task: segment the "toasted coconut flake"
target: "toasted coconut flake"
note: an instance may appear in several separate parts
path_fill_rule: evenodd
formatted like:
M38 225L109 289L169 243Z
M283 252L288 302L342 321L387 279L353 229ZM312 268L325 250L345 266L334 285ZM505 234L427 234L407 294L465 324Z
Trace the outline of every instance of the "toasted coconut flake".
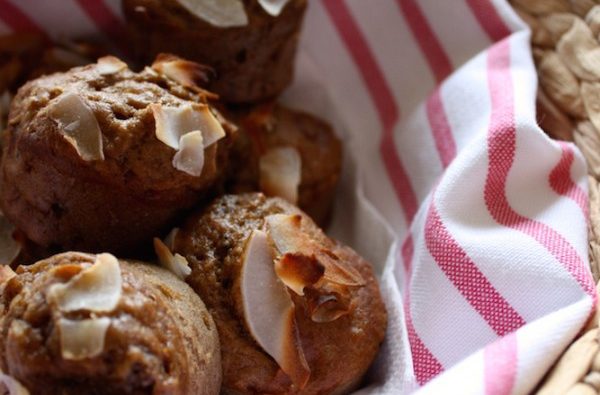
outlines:
M350 306L349 307L350 302L349 298L335 292L327 293L318 292L308 288L307 293L308 309L311 313L311 317L312 321L320 323L331 322L341 317L349 312Z
M266 222L268 234L280 256L291 255L299 256L302 255L317 260L325 269L323 278L327 281L346 286L360 286L364 285L364 281L359 273L351 267L342 266L333 252L320 248L301 228L301 223L302 217L298 215L275 214L267 217ZM276 268L281 264L277 261Z
M203 136L199 130L183 135L180 140L178 152L174 155L172 163L174 168L196 177L201 176L204 163L204 151Z
M213 144L217 141L225 136L225 132L220 124L206 105L192 107L192 105L187 105L179 107L169 107L156 104L150 106L154 116L156 125L156 137L165 144L174 149L179 149L179 145L181 137L188 133L196 131L202 132L203 144L205 148Z
M178 254L173 255L169 247L158 238L154 238L154 248L160 264L179 278L183 280L190 275L192 271L186 258Z
M260 175L260 188L266 195L282 197L291 203L296 205L298 198L298 190L301 180L302 171L301 166L301 158L297 149L292 147L278 147L269 150L267 153L260 157L259 163Z
M103 253L96 256L95 263L77 274L66 283L56 284L52 285L48 291L48 299L56 303L61 311L67 312L81 310L85 310L93 312L109 312L115 309L121 297L122 289L122 281L120 268L118 260L111 254Z
M122 61L116 57L112 56L106 56L98 59L96 69L100 75L108 75L115 74L119 72L128 68L127 64Z
M323 276L326 268L317 260L315 256L309 256L300 254L288 253L275 261L275 270L279 278L291 289L298 295L304 295L304 289L307 285L316 284Z
M162 74L184 86L190 88L199 88L201 84L207 84L210 80L209 74L215 73L209 67L171 55L165 54L159 54L157 58L152 65L152 69Z
M74 147L81 158L86 161L99 160L104 160L102 137L102 133L96 118L91 110L80 96L71 92L67 92L60 96L51 106L49 110L49 114L50 118L57 122L61 133L66 140Z
M30 392L18 381L11 376L3 373L0 369L0 390L4 389L8 395L30 395Z
M12 278L16 276L16 274L10 266L4 265L0 265L0 284L4 284Z
M266 226L270 242L275 251L275 271L283 283L291 290L305 298L311 318L316 322L328 322L336 319L350 311L351 293L352 288L364 286L364 278L351 266L341 265L338 258L332 251L322 248L301 229L301 216L295 215L276 214L266 217Z
M173 149L178 149L180 137L186 133L194 130L191 124L193 110L192 110L191 106L177 107L168 107L157 104L153 104L149 106L153 114L155 121L155 134L157 139Z
M273 269L273 258L266 233L255 229L247 241L241 272L241 292L245 321L250 333L265 352L271 356L300 390L305 386L310 376L310 371L300 344L294 312L295 308L285 286L277 277Z
M180 4L189 11L201 19L215 26L224 28L244 26L248 24L248 19L242 0L179 0Z
M111 323L111 319L107 317L100 318L95 318L79 320L73 320L62 318L58 320L58 327L60 332L61 348L62 358L68 360L80 360L95 357L103 352L106 332Z
M173 167L194 176L200 176L204 165L204 149L215 143L225 136L225 132L219 121L215 117L206 105L198 106L187 105L180 107L167 107L160 105L154 104L150 106L154 116L156 127L156 137L170 147L178 151L173 158Z
M272 16L276 17L279 16L283 9L287 4L290 0L258 0L259 3L266 12Z
M178 234L180 230L179 228L173 228L165 238L164 243L169 250L172 251L175 249L175 241Z

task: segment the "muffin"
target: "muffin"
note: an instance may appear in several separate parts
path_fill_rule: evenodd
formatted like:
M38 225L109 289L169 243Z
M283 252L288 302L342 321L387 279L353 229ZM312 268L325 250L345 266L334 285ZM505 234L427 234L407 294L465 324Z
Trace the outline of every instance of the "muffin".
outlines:
M221 380L220 354L218 336L214 322L200 299L186 284L164 269L139 262L120 261L110 254L94 255L70 252L54 256L30 266L20 267L14 272L4 266L1 273L0 303L3 307L0 316L0 363L3 383L26 389L32 394L218 394Z
M14 33L6 35L0 35L0 93L7 91L14 92L26 81L44 74L60 71L65 71L73 67L91 63L96 59L107 54L107 49L98 43L84 42L73 42L51 43L42 34L24 33Z
M230 176L228 182L228 191L234 193L260 191L269 196L281 197L298 206L322 227L329 219L336 188L340 176L342 163L342 147L331 126L325 122L309 114L271 103L255 107L249 111L238 111L231 116L238 121L240 127L238 137L233 148Z
M44 44L44 38L39 35L26 33L20 34L0 35L0 93L17 88L19 83L23 83L23 78L33 69L35 62L39 61L39 55L43 52Z
M132 255L143 245L150 245L152 237L171 227L178 217L213 194L222 177L229 145L228 141L233 129L207 102L212 95L196 86L195 81L202 76L202 68L194 63L164 55L150 67L138 73L129 70L126 64L113 57L101 58L98 63L38 78L23 86L12 101L7 129L4 137L2 161L0 165L0 204L6 217L33 242L43 247L92 252L107 251Z
M329 238L301 210L279 198L268 198L259 193L238 195L226 195L216 200L201 213L190 218L183 227L175 232L169 243L174 251L188 261L192 271L186 280L205 302L215 321L221 341L223 372L223 394L314 394L347 393L356 387L376 355L385 333L387 316L371 266L351 249Z
M294 58L307 0L291 0L274 2L263 0L235 0L226 2L187 0L124 0L122 4L131 36L132 47L142 62L147 62L160 52L169 52L212 67L216 72L216 77L208 88L217 93L224 102L244 103L261 101L278 95L292 80Z

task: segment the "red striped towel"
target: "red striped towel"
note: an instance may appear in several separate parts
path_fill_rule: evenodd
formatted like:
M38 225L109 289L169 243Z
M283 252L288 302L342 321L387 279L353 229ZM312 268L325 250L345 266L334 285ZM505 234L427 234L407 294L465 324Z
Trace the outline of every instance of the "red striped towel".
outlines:
M348 162L336 213L334 231L372 260L379 270L391 321L386 341L362 394L402 394L411 392L496 395L529 393L591 315L597 297L588 265L586 168L582 156L574 146L549 140L535 122L536 73L531 60L528 31L504 0L324 0L311 2L302 41L296 81L283 100L329 118L343 135L348 151ZM55 3L32 0L0 0L0 34L15 30L44 30L54 37L102 33L108 39L118 38L124 29L117 0L64 0Z

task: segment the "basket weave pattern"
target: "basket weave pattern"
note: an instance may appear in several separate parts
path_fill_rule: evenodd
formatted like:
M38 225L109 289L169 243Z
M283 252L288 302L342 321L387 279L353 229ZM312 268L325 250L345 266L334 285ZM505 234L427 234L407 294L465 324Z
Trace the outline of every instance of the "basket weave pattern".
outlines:
M600 277L600 37L600 0L510 0L516 11L532 30L532 50L539 78L539 86L537 103L539 124L550 136L561 140L574 141L585 157L588 165L590 197L589 248L591 270L597 283ZM597 313L590 321L587 327L561 357L542 382L536 393L543 395L591 395L600 394L600 352L598 318Z

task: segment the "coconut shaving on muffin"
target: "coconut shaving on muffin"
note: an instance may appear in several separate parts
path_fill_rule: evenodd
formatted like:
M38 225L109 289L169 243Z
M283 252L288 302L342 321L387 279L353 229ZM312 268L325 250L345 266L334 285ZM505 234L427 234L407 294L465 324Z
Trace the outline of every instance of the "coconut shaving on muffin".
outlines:
M228 393L318 394L323 393L346 393L357 386L376 355L385 333L386 313L371 266L351 249L327 237L306 214L282 199L266 197L259 193L236 195L226 195L216 200L202 212L188 219L182 228L178 229L169 240L173 253L182 256L190 265L191 273L184 278L204 301L215 320L222 343L223 373L223 392Z
M114 57L101 58L94 64L38 78L21 88L12 102L5 138L0 179L1 187L0 203L5 214L29 239L42 246L91 251L105 250L130 254L157 234L171 226L176 218L188 209L211 196L225 169L229 136L233 129L208 102L214 96L198 87L195 82L202 74L201 66L170 56L160 56L154 64L138 73L131 71L125 63Z

